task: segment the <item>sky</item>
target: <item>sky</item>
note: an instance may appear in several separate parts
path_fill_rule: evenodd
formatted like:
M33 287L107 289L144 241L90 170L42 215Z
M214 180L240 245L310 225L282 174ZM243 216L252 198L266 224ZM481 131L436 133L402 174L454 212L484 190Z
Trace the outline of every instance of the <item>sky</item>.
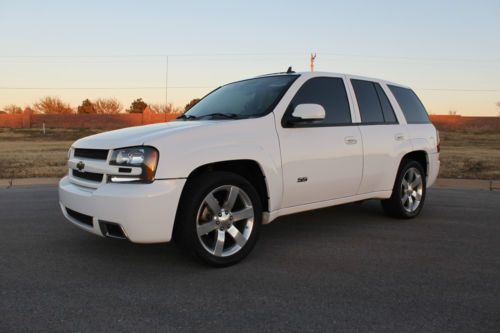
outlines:
M310 52L317 53L315 70L377 77L411 86L421 98L430 114L446 114L452 111L465 116L500 116L500 22L500 0L454 1L259 1L154 1L150 0L134 1L58 1L0 0L0 108L8 104L29 105L44 96L57 96L77 107L85 98L115 97L127 107L131 101L139 97L152 104L168 102L181 106L225 83L266 73L284 71L291 65L295 71L308 71Z

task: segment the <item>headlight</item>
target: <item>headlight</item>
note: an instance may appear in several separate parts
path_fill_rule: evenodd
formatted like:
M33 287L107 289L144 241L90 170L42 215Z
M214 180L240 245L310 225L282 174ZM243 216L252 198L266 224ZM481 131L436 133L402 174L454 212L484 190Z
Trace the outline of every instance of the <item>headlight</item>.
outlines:
M140 175L129 176L125 174L112 175L108 178L112 182L136 182L149 183L153 182L158 162L159 154L154 147L140 146L138 147L133 147L118 149L114 150L110 162L111 165L119 166L124 168L123 172L130 172L132 167L140 167L142 171Z

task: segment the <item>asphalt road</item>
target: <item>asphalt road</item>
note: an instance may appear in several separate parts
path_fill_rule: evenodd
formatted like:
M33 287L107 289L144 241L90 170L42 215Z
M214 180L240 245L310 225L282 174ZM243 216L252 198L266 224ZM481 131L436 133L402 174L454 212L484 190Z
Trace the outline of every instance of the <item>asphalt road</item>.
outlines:
M249 332L310 331L401 332L500 331L500 192L437 189L429 191L425 209L418 219L405 222L386 218L375 201L330 208L282 218L263 228L260 239L254 251L244 262L229 268L215 269L204 266L179 252L174 245L136 245L127 242L100 238L84 232L66 222L59 211L56 187L28 187L0 190L0 332L23 331L211 331Z

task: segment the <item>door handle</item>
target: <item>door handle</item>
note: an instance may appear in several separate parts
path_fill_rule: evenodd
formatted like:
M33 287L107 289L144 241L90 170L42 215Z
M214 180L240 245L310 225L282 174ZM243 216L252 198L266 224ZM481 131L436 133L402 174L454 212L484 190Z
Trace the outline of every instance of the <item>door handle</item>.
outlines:
M351 136L349 136L344 138L344 142L349 145L355 144L357 143L357 139Z
M394 135L396 136L394 137L396 141L401 141L405 140L405 138L404 134L400 133Z

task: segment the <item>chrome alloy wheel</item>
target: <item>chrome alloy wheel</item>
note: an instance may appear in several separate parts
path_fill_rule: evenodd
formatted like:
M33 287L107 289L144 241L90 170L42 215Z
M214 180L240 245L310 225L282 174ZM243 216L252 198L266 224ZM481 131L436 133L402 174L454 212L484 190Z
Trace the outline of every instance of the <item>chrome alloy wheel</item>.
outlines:
M417 168L413 167L408 169L403 177L401 185L401 202L405 210L410 213L416 211L419 206L420 205L424 189L423 186L422 176L420 172Z
M252 202L246 192L239 187L232 185L225 185L212 190L204 199L199 207L196 219L196 227L198 238L205 250L218 257L226 257L234 254L241 250L247 242L252 232L254 224L254 211Z

